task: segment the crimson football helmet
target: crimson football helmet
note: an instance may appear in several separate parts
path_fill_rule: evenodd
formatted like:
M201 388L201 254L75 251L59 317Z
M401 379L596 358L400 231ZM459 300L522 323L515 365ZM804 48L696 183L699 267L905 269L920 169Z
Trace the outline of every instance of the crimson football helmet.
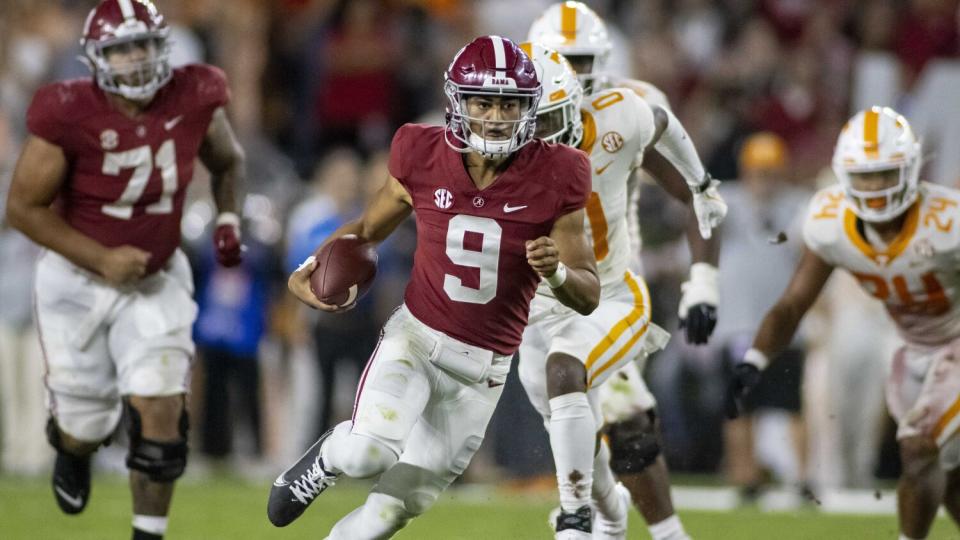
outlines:
M148 101L173 77L169 61L169 47L167 39L170 31L163 17L150 0L103 0L89 14L86 20L81 44L87 61L93 72L98 85L103 90L136 101ZM125 53L128 61L110 63L109 56L115 52ZM134 53L137 48L145 52L140 58Z
M445 74L445 93L447 97L445 140L450 147L464 153L474 151L490 157L507 155L517 150L532 140L535 130L536 112L542 89L535 67L530 58L509 39L498 36L484 36L476 39L461 49L454 58ZM466 101L470 96L504 97L520 97L520 114L518 120L499 120L495 122L469 116ZM511 134L503 139L487 138L489 124L511 124ZM479 124L480 132L475 132L470 123ZM465 146L455 144L449 137L454 138Z

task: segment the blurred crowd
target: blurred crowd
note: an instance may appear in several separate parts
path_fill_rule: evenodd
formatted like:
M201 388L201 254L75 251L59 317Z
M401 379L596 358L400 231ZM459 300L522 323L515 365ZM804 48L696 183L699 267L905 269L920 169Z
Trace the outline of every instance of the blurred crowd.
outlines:
M616 45L610 71L649 81L663 90L694 140L710 173L725 181L731 219L722 232L726 246L720 272L733 284L721 286L720 326L710 347L693 348L677 341L651 362L648 377L659 402L669 461L674 471L721 471L749 493L770 477L788 484L867 486L897 468L882 450L889 426L881 401L883 372L892 344L871 337L892 334L882 312L840 276L793 348L797 361L781 383L794 387L797 399L756 409L751 425L725 425L719 414L725 370L785 283L801 243L794 224L814 188L833 181L828 165L839 128L849 115L868 104L892 105L912 120L931 150L926 177L954 185L960 174L960 156L946 150L960 144L960 103L950 91L960 78L956 0L599 0L588 2L609 24ZM443 122L443 71L457 49L477 35L494 33L518 40L550 0L204 0L156 0L173 28L173 63L208 62L226 69L232 87L231 116L248 154L248 182L243 210L246 257L242 267L227 270L212 263L209 236L213 212L202 171L198 174L184 218L184 239L194 265L200 314L195 330L198 352L192 393L193 451L198 461L251 471L290 461L325 428L350 414L353 389L383 321L401 300L416 236L410 225L381 248L377 285L359 308L341 316L321 316L300 306L285 291L285 276L332 230L355 215L386 175L385 157L394 130L403 122ZM0 214L0 399L3 445L0 473L47 473L50 455L44 445L40 355L32 326L29 287L36 248L6 226ZM94 0L0 0L0 200L5 193L25 129L24 113L35 88L49 81L89 74L77 59L82 22ZM644 269L656 304L654 320L675 330L678 289L690 260L681 242L683 215L652 186L641 199ZM478 466L487 474L529 479L551 468L544 431L515 380L510 381ZM771 261L772 269L747 278L757 256Z

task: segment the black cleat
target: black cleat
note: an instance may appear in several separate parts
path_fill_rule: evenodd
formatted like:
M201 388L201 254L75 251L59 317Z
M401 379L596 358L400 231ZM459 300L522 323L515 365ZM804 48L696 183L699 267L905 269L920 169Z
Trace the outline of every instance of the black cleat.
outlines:
M556 538L572 539L579 538L590 538L592 534L592 508L588 505L584 505L572 513L561 511L556 518Z
M298 518L320 493L336 482L337 475L325 469L320 453L321 446L334 430L330 430L318 439L295 464L279 475L272 485L268 501L267 514L272 524L278 527L284 527Z
M52 484L55 497L60 509L67 514L77 514L83 511L89 499L91 483L91 456L78 457L58 450L53 473Z

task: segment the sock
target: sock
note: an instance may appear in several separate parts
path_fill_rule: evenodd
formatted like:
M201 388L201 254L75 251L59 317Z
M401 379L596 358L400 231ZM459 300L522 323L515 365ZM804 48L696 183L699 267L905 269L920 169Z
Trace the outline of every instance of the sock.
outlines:
M162 540L166 530L168 522L168 518L163 516L133 515L133 540Z
M902 533L901 532L897 540L926 540L924 539L915 539L908 536Z
M390 538L406 525L415 516L404 509L404 503L395 497L380 493L371 493L362 506L354 510L335 524L326 540L354 540L360 538Z
M595 445L596 427L593 414L585 392L574 392L549 399L550 413L549 434L556 467L560 497L560 505L563 512L573 512L590 502L593 478L593 450Z
M686 534L678 515L673 515L668 518L648 527L653 540L690 540L690 537Z
M600 450L595 457L593 465L594 469L593 476L592 499L598 514L598 518L611 522L616 522L621 520L626 516L627 509L621 500L616 489L616 480L609 465L610 453L606 441L601 441Z

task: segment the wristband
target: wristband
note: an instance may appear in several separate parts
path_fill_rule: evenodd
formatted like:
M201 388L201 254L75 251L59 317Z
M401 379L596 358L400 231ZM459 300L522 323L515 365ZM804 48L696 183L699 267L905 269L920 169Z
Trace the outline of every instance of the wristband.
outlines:
M301 271L314 263L316 259L316 255L310 255L297 267L295 271Z
M769 364L769 360L764 353L754 348L750 348L744 355L743 362L755 366L758 370L763 371Z
M559 288L566 281L567 273L567 267L561 262L559 262L556 271L550 276L544 278L551 289Z
M706 173L703 180L698 184L694 185L692 184L688 186L693 194L699 195L703 193L713 185L713 180L709 173Z
M216 226L225 225L231 225L235 227L239 228L240 224L240 220L237 214L230 212L221 212L218 216L215 222Z

